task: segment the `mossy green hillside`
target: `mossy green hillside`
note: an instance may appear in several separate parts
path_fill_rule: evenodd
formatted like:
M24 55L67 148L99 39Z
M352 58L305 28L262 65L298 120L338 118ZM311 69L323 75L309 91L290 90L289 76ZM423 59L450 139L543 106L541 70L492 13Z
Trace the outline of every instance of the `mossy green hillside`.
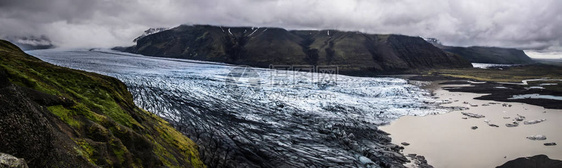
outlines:
M111 167L205 167L199 158L196 144L179 132L171 127L169 123L151 113L139 108L133 103L132 96L127 90L125 85L117 79L93 73L56 66L42 61L25 53L11 43L4 41L0 41L0 70L5 71L10 82L18 86L35 90L49 95L58 97L63 103L54 103L43 106L65 125L55 125L74 142L72 150L67 152L79 155L95 166Z

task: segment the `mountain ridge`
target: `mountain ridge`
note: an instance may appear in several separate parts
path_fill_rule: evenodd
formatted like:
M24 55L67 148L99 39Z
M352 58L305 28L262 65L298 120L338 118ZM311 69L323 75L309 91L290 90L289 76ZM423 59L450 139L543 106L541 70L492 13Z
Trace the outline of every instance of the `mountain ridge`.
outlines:
M338 66L343 74L356 75L367 75L416 69L435 68L461 68L472 67L469 62L455 55L446 53L428 43L423 38L400 35L384 35L368 34L357 32L348 32L333 30L287 30L279 28L231 27L225 27L205 25L182 25L171 29L153 34L137 39L137 45L120 49L123 51L151 56L156 56L220 62L262 67L269 67L269 65L331 65Z
M512 48L493 47L485 46L471 46L467 47L447 46L440 43L438 39L430 38L425 40L442 50L449 53L456 54L464 58L473 63L481 63L504 64L525 64L536 63L528 56L527 56L523 50Z

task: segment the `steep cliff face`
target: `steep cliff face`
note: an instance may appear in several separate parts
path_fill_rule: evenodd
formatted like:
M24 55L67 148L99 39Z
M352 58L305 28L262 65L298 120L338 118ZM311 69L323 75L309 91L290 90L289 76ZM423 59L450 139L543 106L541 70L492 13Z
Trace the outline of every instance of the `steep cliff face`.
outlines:
M220 27L204 25L197 25L191 26L184 25L144 37L137 40L137 45L125 49L125 51L146 55L222 62L263 67L267 67L272 64L285 65L338 65L341 73L355 75L365 75L384 72L429 68L453 68L472 67L469 62L453 54L448 54L428 43L421 38L398 35L377 35L354 32L345 32L332 30L312 31L289 31L277 28L225 27Z
M115 78L56 66L42 61L23 52L13 44L0 40L0 115L0 151L26 160L30 167L184 167L204 167L199 158L196 144L171 127L166 121L134 105L131 94L127 91L126 86Z
M526 55L524 51L522 50L511 48L487 47L474 46L470 47L464 47L446 46L441 44L439 40L431 38L425 40L450 54L455 54L473 63L482 63L505 64L527 64L536 62Z

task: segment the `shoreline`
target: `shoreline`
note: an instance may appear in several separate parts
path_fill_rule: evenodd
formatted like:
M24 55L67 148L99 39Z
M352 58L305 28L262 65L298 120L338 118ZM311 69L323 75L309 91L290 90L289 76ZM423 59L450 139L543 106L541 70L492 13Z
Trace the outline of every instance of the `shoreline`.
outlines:
M515 96L520 95L529 95L534 94L543 95L547 95L555 97L562 97L562 92L552 91L544 89L539 86L529 85L510 84L504 83L487 82L483 83L467 83L474 87L444 87L443 89L453 92L464 92L486 94L482 96L474 98L480 100L492 100L502 102L516 102L523 103L540 106L545 108L552 109L562 109L562 100L549 99L543 98L534 98L514 99Z
M443 87L443 89L453 92L462 92L484 94L486 94L475 98L479 100L491 100L503 102L517 102L541 106L550 109L562 109L562 87L562 79L550 79L546 78L540 79L533 79L521 81L521 83L498 82L473 80L464 78L456 78L444 76L418 76L403 78L412 81L417 81L430 82L434 85L460 85L464 84L474 86L472 87ZM521 95L532 95L530 94L547 95L557 99L535 98L513 99L514 96ZM436 88L424 88L426 86L421 86L419 87L432 91Z
M467 92L484 85L492 86L497 84L492 82L478 83L470 83L465 80L433 80L428 85L419 86L428 90L441 101L450 101L450 103L439 105L443 107L466 107L468 110L456 110L443 114L423 116L404 116L380 128L382 130L390 134L393 143L404 147L403 154L408 157L411 161L419 164L409 163L405 165L423 167L424 161L419 161L419 157L412 157L412 153L422 155L423 160L427 160L427 164L439 167L495 167L520 157L528 157L544 153L553 159L562 159L562 152L551 151L555 149L562 151L559 146L544 146L543 143L551 142L562 143L562 135L553 134L554 128L562 128L562 124L556 125L556 121L562 120L562 110L545 108L540 106L519 102L509 102L481 99L489 94ZM527 115L527 121L546 118L545 122L532 125L525 125L522 121L518 127L513 128L505 126L520 114ZM534 133L548 134L546 141L537 141L527 140L525 137ZM487 116L480 119L466 117L460 112L468 112ZM489 158L469 159L484 155L479 153L487 153ZM448 158L450 154L462 159ZM471 163L478 160L484 164ZM472 126L477 126L477 130L471 130ZM500 134L513 139L499 137ZM491 123L498 126L497 128L489 125ZM549 131L540 131L543 129L552 129ZM457 138L462 136L465 140ZM530 145L537 149L532 149ZM490 154L497 156L489 156Z

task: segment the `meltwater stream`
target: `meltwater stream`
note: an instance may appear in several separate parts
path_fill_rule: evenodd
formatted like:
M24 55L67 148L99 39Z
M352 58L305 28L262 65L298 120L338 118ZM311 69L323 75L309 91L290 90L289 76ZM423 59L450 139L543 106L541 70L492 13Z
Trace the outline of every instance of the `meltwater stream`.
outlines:
M289 85L277 85L271 79L278 72L269 69L253 68L243 69L243 73L249 72L253 75L244 75L234 81L230 80L233 72L238 72L236 66L226 64L178 59L150 57L101 49L94 50L39 50L27 52L47 62L62 66L94 72L118 78L125 83L132 94L137 105L166 119L200 146L201 155L208 167L325 167L329 166L346 167L375 167L393 165L401 165L405 160L396 145L392 145L387 135L376 127L404 115L425 115L433 113L444 113L445 109L439 109L429 93L401 79L393 78L372 78L337 75L335 83L324 84L308 80L316 73L300 72L291 76Z

